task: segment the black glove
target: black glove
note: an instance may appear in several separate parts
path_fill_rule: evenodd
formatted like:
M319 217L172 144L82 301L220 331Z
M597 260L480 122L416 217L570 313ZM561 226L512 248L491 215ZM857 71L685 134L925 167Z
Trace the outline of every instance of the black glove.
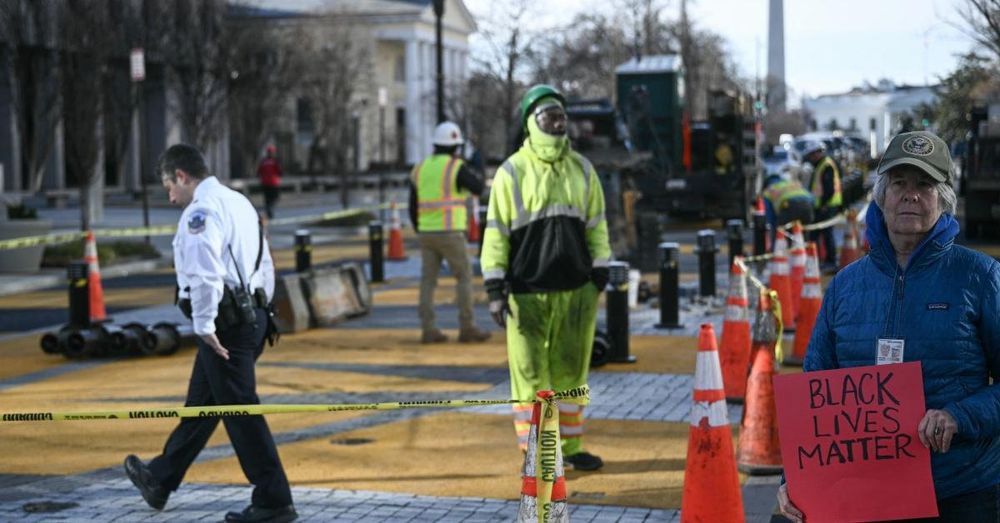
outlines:
M489 309L492 317L499 327L506 328L506 317L512 314L508 301L508 295L505 282L500 279L489 279L484 282L484 286L486 287L489 299Z
M604 291L609 281L610 276L608 267L596 267L591 270L590 278L599 291Z

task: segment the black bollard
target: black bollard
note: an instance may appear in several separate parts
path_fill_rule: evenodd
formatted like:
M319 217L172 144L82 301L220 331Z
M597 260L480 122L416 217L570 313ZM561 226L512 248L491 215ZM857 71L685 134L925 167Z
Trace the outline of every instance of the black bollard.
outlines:
M715 231L706 229L698 232L696 252L698 256L699 274L699 295L702 297L714 296L716 292L716 283L715 256L719 249L715 246Z
M369 226L370 252L370 282L384 282L384 241L383 224L379 221L370 221Z
M300 229L295 232L295 258L296 272L300 273L311 271L311 238L310 231L306 229Z
M628 300L629 278L629 265L625 262L614 261L609 264L609 286L606 297L606 305L608 336L610 340L610 353L607 361L619 363L634 363L637 359L629 354L629 307Z
M766 213L762 210L754 210L752 216L753 242L753 255L758 256L766 254L766 246L768 230L768 226L766 220Z
M662 329L675 329L683 326L679 321L679 244L674 242L659 243L660 258L659 273L659 282L660 288L659 293L660 321L655 327Z
M729 267L732 267L735 256L744 256L743 249L744 245L743 230L743 221L740 219L731 219L726 221L726 226L728 241Z
M90 323L89 285L88 281L89 263L85 261L71 261L67 267L69 302L69 326L78 329L83 329L89 327Z

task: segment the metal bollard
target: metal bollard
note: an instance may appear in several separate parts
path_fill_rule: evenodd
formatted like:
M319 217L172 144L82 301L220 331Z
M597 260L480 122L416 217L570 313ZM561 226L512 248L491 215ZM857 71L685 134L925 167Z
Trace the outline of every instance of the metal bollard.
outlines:
M88 284L89 265L87 261L71 261L67 267L69 303L69 326L77 328L87 328L90 324L89 283Z
M716 292L715 254L719 251L715 244L715 233L713 230L705 229L698 232L696 252L698 256L699 272L699 295L703 297L714 296Z
M300 229L295 232L295 264L297 273L307 272L311 270L311 238L310 231L306 229Z
M370 282L384 282L384 240L383 223L380 221L370 221L369 226L370 254Z
M616 261L609 263L609 287L606 297L608 338L610 338L610 353L607 361L619 363L634 363L637 359L629 354L629 308L628 304L629 272L629 264L625 262Z
M75 330L68 336L64 354L68 358L77 358L93 356L98 357L104 357L107 353L108 345L110 340L107 331L100 325L95 325L94 327Z
M675 242L665 242L659 244L660 257L659 276L660 291L659 293L660 321L655 327L662 329L674 329L684 327L679 321L679 244Z
M149 327L148 331L153 340L152 344L153 348L152 353L157 355L164 356L170 355L176 352L180 346L180 335L176 326L170 323L162 322Z
M766 254L766 250L768 227L766 220L766 214L762 211L755 210L752 215L753 243L753 255L758 256Z
M743 250L744 245L743 232L743 221L740 219L731 219L726 221L726 226L728 241L728 250L729 258L728 267L732 267L735 257L744 255Z

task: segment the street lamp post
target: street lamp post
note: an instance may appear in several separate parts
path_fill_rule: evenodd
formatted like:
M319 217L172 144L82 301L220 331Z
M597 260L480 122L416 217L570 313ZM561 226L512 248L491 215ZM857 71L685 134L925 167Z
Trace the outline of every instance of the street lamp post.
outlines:
M145 173L146 142L144 101L143 92L143 82L145 77L144 58L144 48L133 48L130 55L130 67L134 105L138 112L138 120L139 148L138 154L139 176L142 200L143 220L144 227L148 229L150 224L149 217L148 191ZM145 243L150 245L150 237L147 231L145 238Z
M378 92L379 120L379 158L381 165L378 171L378 185L379 205L384 204L383 173L386 167L385 146L385 110L388 103L388 93L386 87L379 87Z
M433 5L436 18L436 86L437 118L438 123L445 121L444 102L444 89L443 56L442 21L444 10L444 0L434 0Z

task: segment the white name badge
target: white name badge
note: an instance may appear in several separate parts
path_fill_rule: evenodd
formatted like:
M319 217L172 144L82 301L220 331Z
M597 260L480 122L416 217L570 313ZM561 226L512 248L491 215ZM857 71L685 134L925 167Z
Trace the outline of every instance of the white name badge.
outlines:
M905 342L901 339L878 339L877 346L877 365L903 363L904 348Z

